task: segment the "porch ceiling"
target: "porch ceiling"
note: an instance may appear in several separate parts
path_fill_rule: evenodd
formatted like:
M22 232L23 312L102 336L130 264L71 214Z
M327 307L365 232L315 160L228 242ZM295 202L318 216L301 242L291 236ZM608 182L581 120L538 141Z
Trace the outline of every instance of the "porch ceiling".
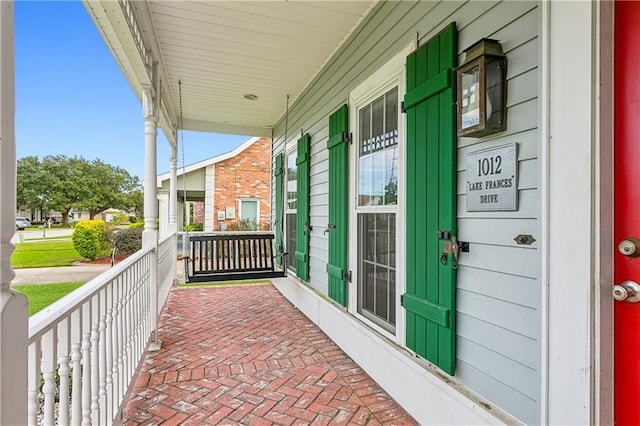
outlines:
M183 128L191 130L264 136L271 136L271 128L286 110L286 95L290 94L290 103L297 97L370 9L374 1L139 1L85 0L85 6L138 97L141 98L142 86L150 83L150 62L158 61L163 97L163 113L160 123L171 140L179 120L179 88L178 81L182 81ZM256 95L258 100L245 100L245 94Z

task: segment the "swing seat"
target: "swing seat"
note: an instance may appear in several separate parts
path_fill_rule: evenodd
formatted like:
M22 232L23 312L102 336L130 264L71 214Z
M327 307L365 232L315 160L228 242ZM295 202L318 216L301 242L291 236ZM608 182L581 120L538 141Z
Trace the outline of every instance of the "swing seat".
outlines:
M273 247L274 235L268 232L214 232L205 234L189 235L189 256L184 258L186 283L273 278L286 276L284 269L280 269L274 260L274 251Z

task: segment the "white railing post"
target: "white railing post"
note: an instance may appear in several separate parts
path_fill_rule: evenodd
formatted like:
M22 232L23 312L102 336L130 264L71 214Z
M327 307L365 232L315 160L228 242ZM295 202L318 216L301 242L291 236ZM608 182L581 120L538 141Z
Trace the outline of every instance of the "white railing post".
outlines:
M15 106L14 16L14 3L10 1L0 2L0 201L0 278L0 425L27 424L27 407L28 313L28 302L24 295L11 290L10 284L15 275L10 263L10 259L14 248L11 240L15 232L16 190Z
M152 334L152 339L149 350L157 350L161 346L157 334L158 310L158 276L157 272L158 262L158 234L156 223L158 215L157 202L157 130L159 103L159 83L156 63L154 67L153 87L143 88L143 104L145 143L145 171L144 194L144 219L145 225L142 237L143 249L152 249L150 275L151 313L150 317Z

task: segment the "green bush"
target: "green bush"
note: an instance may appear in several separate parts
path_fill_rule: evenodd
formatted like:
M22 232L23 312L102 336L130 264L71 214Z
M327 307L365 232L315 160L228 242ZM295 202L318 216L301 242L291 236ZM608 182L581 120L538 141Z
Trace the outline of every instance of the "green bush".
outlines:
M128 223L129 217L121 213L118 214L114 215L112 218L112 223L115 225L120 225Z
M83 257L94 261L103 248L106 225L104 221L100 220L87 220L77 222L72 236L72 240L74 247L79 254Z
M121 253L129 255L134 253L142 248L142 236L143 228L139 227L129 227L129 228L120 230L115 233L115 246L117 253Z
M129 229L142 228L144 228L144 222L133 222L135 223L131 223L131 226L130 224Z
M202 231L203 231L204 227L203 223L196 222L196 223L189 224L187 227L187 231L191 232Z
M247 219L240 219L235 222L229 223L227 230L230 231L255 231L259 229L257 224L255 220Z
M128 216L129 223L133 224L138 222L136 221L138 221L136 216Z

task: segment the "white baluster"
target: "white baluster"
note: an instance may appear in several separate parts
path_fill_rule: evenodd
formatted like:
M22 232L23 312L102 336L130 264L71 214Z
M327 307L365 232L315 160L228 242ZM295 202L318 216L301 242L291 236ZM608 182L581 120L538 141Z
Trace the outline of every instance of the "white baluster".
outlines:
M106 328L105 332L106 346L106 407L107 419L112 419L114 415L113 397L114 391L113 381L114 367L114 358L113 353L114 349L113 338L114 335L113 330L113 308L108 308L106 316ZM113 303L113 283L110 283L108 291L108 307Z
M87 426L91 425L91 379L91 333L84 333L83 336L81 349L82 353L82 425Z
M99 330L98 332L99 325L96 321L92 327L90 342L91 344L90 352L91 356L91 410L92 424L98 424L99 422L98 412L99 408L99 384L100 379L99 374ZM97 310L95 312L97 316Z
M124 300L125 296L123 286L124 274L118 281L118 285L117 289L118 295L118 302L116 331L117 335L117 345L116 352L118 359L115 370L116 374L117 386L115 395L116 397L115 402L117 406L123 397L126 390L126 386L124 383L124 340L123 336L124 318Z
M55 423L55 403L56 385L55 381L56 375L57 357L56 353L57 345L57 329L52 329L43 336L42 341L42 366L43 370L42 374L44 381L42 388L42 392L44 396L44 426L53 426Z
M69 355L64 356L60 356L58 360L59 366L58 372L60 377L59 405L58 410L59 411L58 424L63 425L69 424L69 375L70 371L69 364Z
M59 365L58 372L60 379L60 384L58 410L58 425L68 425L70 422L70 395L69 391L70 381L69 377L70 371L70 317L68 316L58 324L58 363Z
M107 403L107 353L106 322L106 315L101 315L100 319L99 330L99 405L100 413L98 424L106 424L108 418L107 414L109 410ZM106 293L102 295L106 299Z
M41 382L40 364L41 346L40 340L37 340L29 346L28 351L28 426L36 426L38 423L37 417L40 409L39 397Z
M133 320L133 289L130 281L127 286L127 298L125 330L126 331L127 341L125 352L126 367L125 383L128 383L133 373L132 365L133 355L133 331L135 327Z
M81 362L82 358L81 347L81 343L73 343L71 347L72 377L71 418L71 424L77 426L81 424L82 408L82 366Z

